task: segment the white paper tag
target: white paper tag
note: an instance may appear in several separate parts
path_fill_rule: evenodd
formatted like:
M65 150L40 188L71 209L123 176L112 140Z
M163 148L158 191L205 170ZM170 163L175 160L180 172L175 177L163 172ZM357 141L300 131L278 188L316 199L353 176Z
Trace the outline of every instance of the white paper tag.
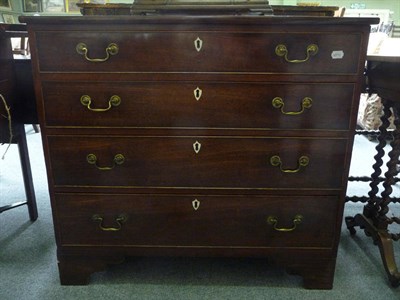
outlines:
M336 50L332 51L331 55L332 59L342 59L344 56L344 51L342 50Z

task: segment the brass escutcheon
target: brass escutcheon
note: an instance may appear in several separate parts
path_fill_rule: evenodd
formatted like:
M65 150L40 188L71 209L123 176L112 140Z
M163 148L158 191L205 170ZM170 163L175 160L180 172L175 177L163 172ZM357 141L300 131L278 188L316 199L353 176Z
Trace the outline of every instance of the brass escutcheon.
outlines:
M274 216L268 216L267 220L268 224L273 225L273 229L280 232L289 232L294 231L297 227L297 225L301 224L304 218L302 215L299 214L295 216L293 220L293 227L289 228L278 228L277 226L278 222L278 218Z
M106 52L106 57L104 58L89 58L88 55L89 50L86 44L81 42L76 45L76 50L78 54L83 55L84 55L85 59L91 62L103 62L107 61L110 57L110 56L118 54L119 50L119 49L118 45L114 43L110 43L105 50Z
M303 98L301 105L301 110L297 112L285 112L284 109L285 104L282 98L280 97L275 97L272 101L272 106L275 108L280 109L281 113L287 115L298 115L302 114L305 110L311 108L313 100L311 99L313 98L307 97Z
M92 101L90 96L86 95L82 95L80 99L81 104L86 107L91 111L98 112L104 112L110 110L112 107L116 107L120 105L121 103L121 98L117 95L115 95L111 96L108 102L108 107L106 108L91 108L91 103Z
M281 57L283 56L287 62L292 63L301 63L306 62L311 58L309 57L314 56L317 54L319 49L317 45L315 44L311 44L307 46L306 51L306 58L304 59L293 59L293 60L288 58L288 50L286 46L282 44L280 44L276 46L275 50L275 54Z
M281 158L277 155L275 155L270 158L270 164L275 167L279 167L282 172L287 173L295 173L299 172L302 167L306 167L309 163L309 157L305 156L301 156L298 160L298 167L295 169L283 169L282 164Z
M97 158L95 154L88 154L86 158L87 162L90 164L95 165L97 169L104 171L110 170L114 168L117 165L121 165L124 163L125 159L125 157L121 154L116 154L114 157L113 161L113 165L110 167L103 167L97 166Z
M93 222L98 222L99 224L99 228L103 231L118 231L122 229L122 224L126 222L128 218L127 215L123 214L119 215L115 220L115 223L117 223L117 227L105 227L103 226L103 222L104 218L101 216L97 214L96 214L91 217Z

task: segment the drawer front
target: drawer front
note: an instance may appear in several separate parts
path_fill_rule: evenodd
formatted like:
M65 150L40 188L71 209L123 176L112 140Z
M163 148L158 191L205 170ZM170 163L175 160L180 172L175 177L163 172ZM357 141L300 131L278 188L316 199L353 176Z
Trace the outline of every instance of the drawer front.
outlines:
M354 88L354 84L278 84L256 83L236 83L176 82L172 83L160 82L146 82L114 83L107 82L81 83L43 82L43 89L46 124L50 126L78 126L141 127L246 128L316 129L326 129L345 130L349 128L349 117L351 113L351 101Z
M90 186L171 187L204 188L202 187L221 188L341 188L347 140L338 139L255 138L237 137L211 138L207 137L131 137L81 136L77 137L65 136L49 136L48 139L52 172L55 185Z
M332 247L339 199L335 197L297 196L299 197L224 196L184 195L128 195L56 194L57 224L61 245L101 245L148 246L179 246L254 247ZM287 229L290 231L280 231L276 229Z
M154 31L146 32L134 31L120 32L102 31L97 32L75 31L61 32L43 31L36 33L36 43L38 50L40 71L47 72L187 72L264 72L291 73L325 73L329 74L348 73L357 73L359 61L359 45L361 41L361 33L328 33L324 32L298 33L226 32L214 32ZM318 51L313 51L313 45L318 47ZM280 52L276 50L279 45Z

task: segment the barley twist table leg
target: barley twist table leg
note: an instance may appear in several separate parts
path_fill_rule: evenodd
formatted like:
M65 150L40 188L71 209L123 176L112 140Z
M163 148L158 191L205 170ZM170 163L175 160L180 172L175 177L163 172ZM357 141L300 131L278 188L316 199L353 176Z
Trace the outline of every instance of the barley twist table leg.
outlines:
M347 227L352 235L356 233L354 226L358 226L365 231L366 235L371 236L375 244L378 245L383 263L391 284L396 287L400 285L400 274L397 268L393 248L393 235L388 232L388 225L394 221L386 216L389 210L390 196L392 192L392 186L395 182L394 178L398 173L397 166L399 162L400 148L400 121L396 113L400 111L400 104L394 103L386 99L382 99L384 107L384 113L382 117L382 126L379 128L380 132L378 139L379 143L376 147L377 153L375 157L375 163L373 166L374 171L371 176L372 180L370 184L371 189L368 195L370 198L365 206L362 214L358 214L354 217L345 217ZM395 122L396 128L393 134L394 138L390 145L392 149L388 154L390 159L387 164L388 170L385 174L385 179L383 183L384 190L381 194L381 199L377 198L379 180L377 179L381 173L382 160L388 134L387 129L389 125L390 107L393 107L395 114Z

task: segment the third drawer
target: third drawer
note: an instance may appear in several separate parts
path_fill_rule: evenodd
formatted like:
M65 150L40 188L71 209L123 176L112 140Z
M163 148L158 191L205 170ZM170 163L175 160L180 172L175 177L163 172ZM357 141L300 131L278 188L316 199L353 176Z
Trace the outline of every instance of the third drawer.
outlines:
M75 136L49 136L48 140L54 184L60 186L88 186L99 187L106 186L178 188L268 188L340 189L343 179L343 169L345 165L347 139L311 138L261 138L240 136L222 137L163 137L151 136L145 137Z

